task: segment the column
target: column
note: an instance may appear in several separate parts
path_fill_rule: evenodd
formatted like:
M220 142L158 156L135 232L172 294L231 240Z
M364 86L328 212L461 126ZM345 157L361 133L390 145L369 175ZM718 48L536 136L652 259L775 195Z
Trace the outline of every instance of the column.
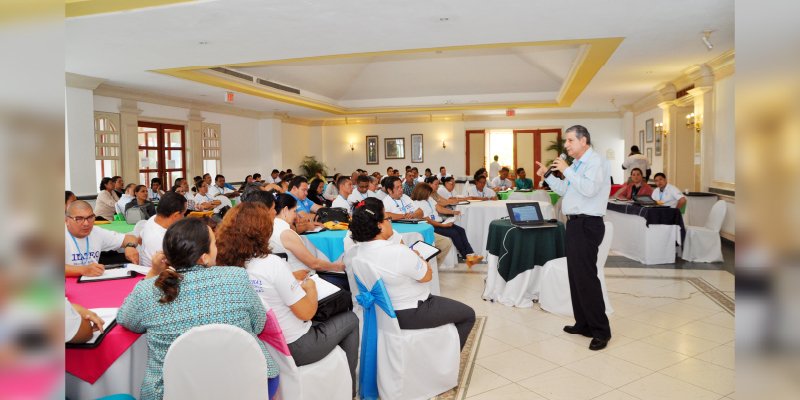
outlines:
M123 98L119 107L120 117L120 163L123 180L130 183L140 182L139 171L138 136L138 119L141 112L135 100Z
M202 115L201 111L194 109L190 109L189 113L186 136L186 150L185 154L186 158L185 162L187 168L185 177L190 179L195 176L203 174L202 123L205 119ZM190 181L190 186L194 183Z

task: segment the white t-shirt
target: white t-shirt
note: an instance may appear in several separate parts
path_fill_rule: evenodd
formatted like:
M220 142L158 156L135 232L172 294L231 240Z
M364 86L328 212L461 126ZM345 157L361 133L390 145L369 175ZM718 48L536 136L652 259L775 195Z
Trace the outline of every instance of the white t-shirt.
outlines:
M451 199L449 198L455 197L455 194L447 190L444 186L440 186L437 191L437 194L442 198L446 200L447 199Z
M378 272L383 280L395 310L413 309L417 307L419 301L425 301L430 295L429 285L417 281L427 274L427 267L420 257L405 245L393 244L384 240L375 240L369 242L365 242L351 248L345 255L343 260L346 265L352 266L353 270L357 271L363 268L369 268Z
M654 200L661 201L666 205L670 207L676 207L678 202L681 198L685 197L683 193L673 185L668 183L662 192L660 188L656 188L651 196Z
M430 198L427 200L422 200L414 201L415 207L422 209L424 217L427 219L432 219L435 221L442 222L443 220L439 215L436 209L436 203Z
M361 193L357 190L356 190L348 196L347 201L348 202L352 204L353 203L357 203L369 197L375 197L374 192L369 191L369 190L365 193Z
M641 154L633 154L625 159L622 165L625 169L626 180L629 176L633 168L638 168L642 171L643 177L647 173L646 171L648 167L648 161L646 156Z
M73 339L78 332L82 321L82 319L78 312L74 309L69 301L65 298L64 310L65 322L65 343Z
M271 254L265 258L253 258L245 264L252 286L265 305L273 310L285 337L287 343L292 343L308 332L311 326L311 321L303 321L295 316L289 307L305 297L306 293L292 274L289 265L280 257Z
M195 197L196 197L191 191L186 193L185 192L184 196L187 200L187 209L190 210L195 210Z
M388 196L386 192L382 190L378 190L375 194L374 197L382 201Z
M160 201L161 197L165 194L162 190L159 189L158 192L153 192L152 188L148 188L148 199L152 201Z
M281 180L279 177L274 178L273 179L271 175L269 175L264 178L264 182L278 184L282 181Z
M396 214L402 214L411 213L416 211L416 207L410 197L404 194L403 194L400 199L396 200L387 195L382 201L383 201L385 212L388 212Z
M496 161L493 161L490 165L488 178L492 179L498 176L501 168L500 164Z
M83 266L99 262L100 252L114 250L120 248L123 244L125 235L112 231L98 227L94 227L88 236L84 238L76 238L72 236L65 225L65 264L76 266Z
M230 188L223 187L221 188L216 185L210 185L208 191L208 195L212 197L219 196L217 195L224 194L233 193L233 190L229 189Z
M199 204L216 200L220 200L220 204L213 209L214 213L218 213L223 207L228 206L232 206L231 200L224 196L218 196L216 197L212 196L210 191L205 195L198 193L195 195L194 200L195 204Z
M116 204L115 207L117 215L118 214L124 214L125 212L125 206L131 201L135 199L135 197L124 193Z
M337 195L337 196L333 201L331 207L334 208L344 208L350 214L352 214L352 209L351 202L347 200L344 199L342 195Z
M152 258L155 253L162 250L163 246L163 239L167 230L155 221L156 216L153 216L145 222L140 235L142 242L139 248L140 264L147 267L152 267Z
M288 222L276 217L273 222L273 230L272 235L270 238L270 248L273 253L286 253L288 257L288 261L291 271L305 270L310 271L311 269L304 264L292 253L286 250L280 239L282 232L289 231L292 235L297 235L299 240L302 240L296 232L292 229Z
M488 185L484 186L483 191L478 191L477 186L471 185L467 190L467 196L469 197L492 198L496 198L496 193L490 189L489 189Z
M445 179L444 178L452 176L452 174L447 174L441 175L443 174L439 173L436 175L439 180Z
M498 176L494 178L493 178L489 186L493 188L499 187L510 188L511 188L512 184L512 183L510 179L502 179L500 178L502 177Z

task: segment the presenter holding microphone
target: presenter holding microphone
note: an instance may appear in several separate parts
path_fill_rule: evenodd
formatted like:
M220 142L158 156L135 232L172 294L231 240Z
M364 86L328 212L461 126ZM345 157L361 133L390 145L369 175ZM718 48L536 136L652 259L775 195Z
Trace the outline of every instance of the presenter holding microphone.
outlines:
M609 321L605 313L605 307L596 264L599 246L604 237L605 229L603 219L605 213L610 186L608 162L592 149L590 134L586 128L579 124L566 129L565 151L575 160L571 166L562 158L557 158L549 168L536 161L539 168L536 175L543 176L550 169L559 171L564 176L563 180L553 175L546 176L545 180L550 187L562 197L562 210L568 219L566 227L566 253L572 305L575 322L574 326L565 326L564 331L571 334L579 334L592 338L589 349L598 350L605 348L611 337Z

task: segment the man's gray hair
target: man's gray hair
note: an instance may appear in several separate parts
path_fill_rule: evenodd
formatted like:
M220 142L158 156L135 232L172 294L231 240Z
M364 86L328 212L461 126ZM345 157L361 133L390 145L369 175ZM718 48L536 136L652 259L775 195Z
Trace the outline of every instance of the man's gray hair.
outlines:
M591 137L589 132L585 126L579 125L574 125L566 129L565 135L570 132L574 132L576 136L579 140L584 137L586 138L587 145L591 145Z

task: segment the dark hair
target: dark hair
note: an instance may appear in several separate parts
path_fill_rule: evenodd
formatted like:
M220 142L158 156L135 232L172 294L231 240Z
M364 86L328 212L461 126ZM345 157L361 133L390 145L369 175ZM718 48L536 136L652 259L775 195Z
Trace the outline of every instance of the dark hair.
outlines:
M160 200L157 209L157 215L164 217L168 217L177 212L183 214L186 208L187 199L183 196L174 192L167 192Z
M389 176L384 179L384 183L383 187L386 189L387 193L394 188L395 182L400 181L402 180L398 177L393 175L394 176Z
M480 167L474 174L474 176L481 175L482 175L488 172L487 171L486 168Z
M405 168L406 172L407 171L411 169L411 166L410 165L406 165Z
M111 181L115 183L120 179L123 177L119 176L113 176L112 178L111 176Z
M524 171L524 168L520 167L516 169L516 173L519 174L520 172Z
M363 182L369 183L371 180L369 175L359 175L356 181L357 185L359 183L365 183Z
M631 169L631 175L634 171L638 171L640 174L640 175L644 176L644 175L643 171L639 168L638 167L636 168Z
M202 177L203 179L207 176L210 177L210 174L208 173L204 173Z
M144 185L140 184L138 186L137 184L134 190L134 196L135 198L135 194L142 188L148 188Z
M126 185L124 191L127 191L127 189L133 186L134 188L134 190L137 185L136 183L128 183L130 184Z
M394 169L393 167L389 166L388 168L387 166L387 171L393 171Z
M631 153L634 154L641 154L639 147L637 145L633 145L632 147L631 145Z
M290 179L283 179L290 181L288 189L290 190L301 185L301 183L308 183L308 179L302 176L297 176Z
M440 169L440 173L442 169L446 169L446 167L444 166L440 166L439 171Z
M432 173L431 169L430 168L426 168L424 172L428 172Z
M665 174L663 172L659 172L654 175L654 179L659 177L659 176L665 179L665 180L667 179Z
M271 174L279 173L281 172L277 169L273 169L271 172Z
M215 182L219 180L220 178L225 179L225 177L223 175L219 174L217 174L214 179Z
M433 191L432 186L426 183L419 183L414 188L411 195L411 199L416 201L421 200L427 200L430 196Z
M181 187L181 185L174 185L170 188L169 192L172 192L173 193L177 191L177 189Z
M77 197L72 191L66 190L65 193L65 205L67 202L72 197Z
M267 257L270 253L269 241L273 230L273 220L269 217L268 208L264 204L257 202L244 202L229 210L216 230L218 237L217 243L218 249L217 261L221 265L244 267L250 259Z
M349 228L352 234L352 239L357 242L363 242L373 240L381 231L379 224L384 221L384 209L382 201L375 198L366 198L360 207L355 207L353 213Z
M254 173L253 176L254 179L257 180L261 178L263 176L259 173Z
M494 155L493 159L496 161L498 161L499 157L498 155Z
M438 178L437 177L432 175L433 176L426 177L424 180L425 183L428 184L432 184L433 182L438 180Z
M418 173L419 171L417 167L413 167L412 166L411 171L417 172Z
M336 183L336 187L338 191L342 185L351 180L351 178L347 176L341 176L337 179Z
M399 170L397 169L393 169L393 174L399 174Z
M175 178L173 185L176 186L180 186L181 182L186 179L182 177L177 177L179 178Z
M509 172L510 170L509 168L504 166L505 167L503 167L499 170L502 172Z
M453 176L449 176L449 177L442 178L441 183L444 184L445 184L452 180L456 180L455 179Z
M319 179L313 179L309 184L309 193L316 195L320 194L318 190L320 185L321 186L325 183L323 180Z
M297 205L297 201L294 197L289 194L282 193L278 195L275 200L275 207L276 213L280 213L284 208L291 209L295 208Z
M291 168L287 168L286 173L288 174L292 174L293 172Z
M108 183L112 181L113 180L109 177L103 177L100 182L99 186L99 190L101 191L106 190L105 187Z
M151 185L155 183L158 183L160 185L162 184L161 179L157 177L155 177L151 179Z
M473 178L475 182L477 182L482 179L485 180L486 180L486 176L485 176L482 174L480 174L476 173Z
M252 191L243 196L242 202L247 202L260 203L265 205L268 209L272 209L275 204L275 191L265 191L258 189L259 190Z
M574 132L577 139L585 137L586 139L587 145L591 145L591 137L589 131L584 126L580 125L573 125L565 130L564 134L566 135L570 132Z
M158 302L169 303L176 299L179 294L179 287L182 277L181 272L195 265L202 255L209 252L211 240L208 227L201 219L193 218L188 218L179 221L169 227L166 232L162 244L168 264L175 269L166 268L157 278L154 285L164 293Z

